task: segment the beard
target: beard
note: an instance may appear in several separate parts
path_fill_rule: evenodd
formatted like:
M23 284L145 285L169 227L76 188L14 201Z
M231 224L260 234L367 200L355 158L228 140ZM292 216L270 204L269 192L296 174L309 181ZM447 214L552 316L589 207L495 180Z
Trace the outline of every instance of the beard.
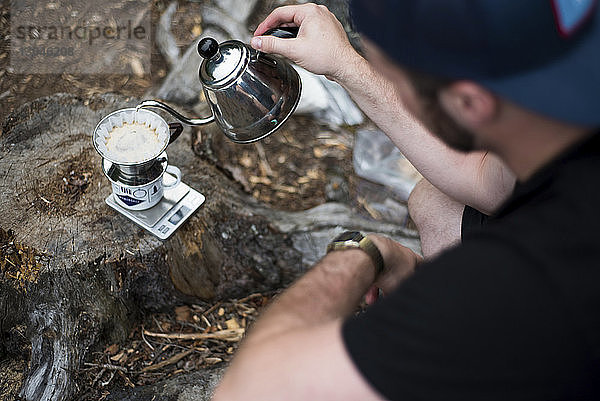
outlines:
M475 150L475 136L469 131L462 127L454 121L442 107L439 100L439 94L441 90L452 83L453 79L442 78L418 71L404 68L402 70L413 90L419 107L416 116L419 121L436 136L453 149L464 152L469 152Z
M475 141L475 136L469 131L462 127L453 120L442 107L437 98L428 99L419 96L422 109L419 119L424 125L428 129L436 136L453 149L463 152L469 152L476 150Z

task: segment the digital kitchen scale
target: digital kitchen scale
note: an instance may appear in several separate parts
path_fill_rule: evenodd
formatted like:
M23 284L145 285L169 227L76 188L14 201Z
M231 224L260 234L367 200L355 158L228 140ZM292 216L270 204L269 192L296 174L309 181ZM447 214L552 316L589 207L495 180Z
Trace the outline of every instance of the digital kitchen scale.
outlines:
M205 201L205 196L195 190L182 182L172 188L165 188L163 197L159 203L149 209L138 211L126 209L115 203L112 192L104 201L112 208L161 239L166 239L172 235ZM164 174L164 180L167 184L170 179L175 180L170 174Z

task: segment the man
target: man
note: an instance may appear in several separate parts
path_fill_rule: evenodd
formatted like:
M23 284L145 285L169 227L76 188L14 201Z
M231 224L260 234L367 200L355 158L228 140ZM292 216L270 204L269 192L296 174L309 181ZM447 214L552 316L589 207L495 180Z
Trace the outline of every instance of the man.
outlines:
M484 228L465 235L461 244L424 263L411 251L384 237L350 234L330 247L329 254L276 300L253 327L216 392L214 400L363 400L380 399L419 400L447 399L466 400L600 400L600 241L595 231L600 224L600 189L595 181L600 172L599 99L600 79L600 11L595 1L577 0L535 1L455 0L394 1L390 0L354 0L352 9L357 28L368 38L367 55L374 68L391 81L404 106L448 144L461 149L492 150L518 178L515 192L497 212L495 219ZM258 35L271 26L290 24L300 26L299 38L277 44L298 61L300 53L321 56L327 51L312 35L327 37L329 16L324 8L309 6L276 9L257 30ZM386 295L361 315L351 316L363 295L373 286L382 287ZM341 51L323 59L323 72L339 78L353 74L351 66L338 63L335 71L327 71L327 60L346 60L350 55ZM273 39L265 37L253 45L268 51Z
M431 134L406 110L403 99L395 92L393 83L377 71L352 48L340 23L324 6L309 5L298 8L297 18L307 17L297 41L283 40L272 37L254 37L253 46L260 41L262 51L282 54L312 72L328 76L345 87L360 107L392 140L426 179L416 186L409 200L409 211L419 230L423 255L428 259L460 241L461 232L480 226L511 193L515 182L514 175L494 156L486 151L467 154L453 149ZM255 33L260 34L277 23L278 11L267 18Z

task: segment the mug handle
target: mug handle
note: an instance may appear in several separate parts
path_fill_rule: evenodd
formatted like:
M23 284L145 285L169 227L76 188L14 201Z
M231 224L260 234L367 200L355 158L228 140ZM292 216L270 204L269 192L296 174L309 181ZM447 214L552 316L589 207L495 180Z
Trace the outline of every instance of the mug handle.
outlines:
M172 188L178 185L181 181L181 172L179 168L175 166L169 165L166 169L165 171L176 178L176 179L175 183L168 185L167 185L163 183L163 187L166 189L168 188Z
M170 134L169 145L173 142L179 137L183 130L183 125L178 122L168 123Z

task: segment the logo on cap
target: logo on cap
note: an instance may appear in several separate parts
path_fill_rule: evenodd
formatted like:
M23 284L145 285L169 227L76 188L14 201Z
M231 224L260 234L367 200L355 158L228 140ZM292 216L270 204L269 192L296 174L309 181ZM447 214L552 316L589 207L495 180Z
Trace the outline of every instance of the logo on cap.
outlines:
M581 27L591 14L598 0L552 0L553 9L559 33L563 36L567 38L571 36Z

